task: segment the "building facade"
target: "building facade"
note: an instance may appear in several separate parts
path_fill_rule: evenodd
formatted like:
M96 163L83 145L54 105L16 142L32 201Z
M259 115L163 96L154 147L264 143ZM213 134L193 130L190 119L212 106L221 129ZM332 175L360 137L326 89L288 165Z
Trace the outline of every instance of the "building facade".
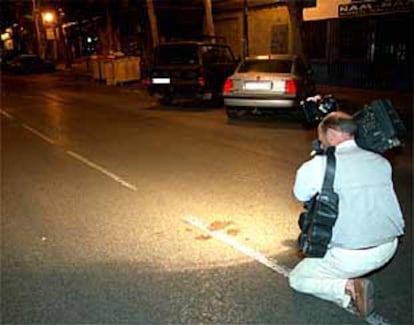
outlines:
M413 38L410 34L414 27L414 0L409 0L318 0L316 8L308 8L304 10L304 31L306 42L307 55L311 62L318 82L324 84L331 84L356 87L408 91L412 91L414 70L413 65Z
M411 91L413 86L413 38L410 33L414 26L414 0L318 0L307 2L303 11L304 43L305 52L313 68L316 81L321 84L366 88L388 89ZM248 48L248 54L255 55L273 53L292 53L294 39L288 10L285 1L245 0L228 0L213 2L216 33L225 37L237 56L243 57L246 44Z
M293 36L291 32L289 14L284 1L254 0L229 0L213 2L214 18L215 29L216 35L224 36L236 55L240 57L246 54L245 47L248 47L247 52L251 55L256 55L274 53L288 53L292 52L292 42Z

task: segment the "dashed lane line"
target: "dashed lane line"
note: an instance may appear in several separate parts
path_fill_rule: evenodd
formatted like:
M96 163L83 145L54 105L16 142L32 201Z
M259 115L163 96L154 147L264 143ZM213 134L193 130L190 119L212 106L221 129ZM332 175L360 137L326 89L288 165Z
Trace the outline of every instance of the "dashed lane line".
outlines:
M24 123L22 123L23 128L27 129L27 130L36 135L45 141L51 144L55 144L55 141L46 135L30 126Z
M120 177L113 173L98 165L84 157L70 150L67 150L66 153L75 159L102 173L115 181L119 183L123 186L133 191L136 191L137 189L135 186L127 182Z
M11 120L14 120L14 117L10 114L7 112L3 110L0 110L0 113L7 118Z
M132 191L136 191L137 189L135 186L122 179L122 178L111 172L102 167L86 158L75 152L70 150L66 150L66 154L94 169L102 173L113 180ZM36 129L25 123L19 123L21 126L33 134L39 137L50 144L57 145L55 141L51 138L40 131ZM3 110L0 110L0 114L11 120L15 120L15 118L9 113Z
M278 264L271 260L261 253L247 246L242 244L233 238L230 237L224 233L217 231L210 230L207 224L206 224L201 220L195 217L191 216L187 216L183 221L193 226L206 233L210 236L232 247L247 256L252 258L263 265L271 269L284 277L288 277L291 269L285 266ZM392 325L387 320L378 313L374 312L365 319L366 322L371 325ZM356 312L351 308L344 309L351 314L356 315Z

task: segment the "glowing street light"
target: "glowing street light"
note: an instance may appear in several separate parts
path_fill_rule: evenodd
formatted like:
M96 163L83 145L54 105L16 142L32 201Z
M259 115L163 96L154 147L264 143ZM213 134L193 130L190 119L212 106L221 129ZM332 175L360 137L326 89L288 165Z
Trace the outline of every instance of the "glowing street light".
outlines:
M48 12L50 11L46 12L43 12L42 14L43 22L47 24L51 24L55 22L56 21L55 16L56 15L52 12Z

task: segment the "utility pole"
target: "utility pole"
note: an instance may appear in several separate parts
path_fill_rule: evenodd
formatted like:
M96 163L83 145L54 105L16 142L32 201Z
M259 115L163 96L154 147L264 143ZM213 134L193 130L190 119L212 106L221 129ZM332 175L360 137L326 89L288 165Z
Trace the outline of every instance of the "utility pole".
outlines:
M248 30L249 32L248 25L248 0L244 0L243 7L243 58L247 57L249 54L249 39Z
M212 7L211 0L204 0L205 16L206 28L208 37L209 36L215 36L215 32L213 20L212 11Z
M108 38L108 50L107 48L108 53L112 52L113 50L113 42L114 44L113 37L113 33L112 18L111 14L110 1L108 0L105 1L106 11L106 34Z
M20 53L23 51L27 51L26 46L26 44L24 44L24 37L23 39L22 34L19 30L18 34L17 32L15 36L13 31L13 49ZM21 0L17 0L15 4L16 8L15 15L18 26L22 26L24 25L23 20L22 8L23 4Z
M36 3L36 0L32 0L32 14L34 21L36 34L37 50L38 55L42 57L43 58L44 57L42 40L40 28L40 11Z
M153 0L147 0L147 11L150 23L152 39L153 44L153 48L155 48L159 43L159 37L158 32L157 19L155 13Z
M293 35L293 53L299 55L306 63L308 58L306 58L304 49L303 30L303 3L298 0L290 0L286 2L289 13L290 19Z
M59 40L63 54L65 63L65 68L69 70L72 66L72 58L71 51L69 47L67 36L65 30L64 32L63 23L63 19L64 13L62 9L59 9L57 13L57 23L59 36Z

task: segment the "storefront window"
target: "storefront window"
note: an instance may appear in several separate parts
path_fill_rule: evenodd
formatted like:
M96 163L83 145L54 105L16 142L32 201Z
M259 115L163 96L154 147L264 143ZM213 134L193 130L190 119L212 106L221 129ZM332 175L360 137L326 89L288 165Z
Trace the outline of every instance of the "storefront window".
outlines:
M412 20L397 16L383 19L377 26L375 58L377 62L388 63L406 63L408 60L410 51L409 47L412 43L412 37L406 32L412 30L413 30L414 25Z
M304 35L306 47L306 51L309 59L325 59L326 57L327 21L310 21L305 23L304 24Z
M370 48L369 39L370 39L369 34L370 30L369 26L369 19L347 19L340 22L340 58L345 59L366 60L369 56L369 46Z

